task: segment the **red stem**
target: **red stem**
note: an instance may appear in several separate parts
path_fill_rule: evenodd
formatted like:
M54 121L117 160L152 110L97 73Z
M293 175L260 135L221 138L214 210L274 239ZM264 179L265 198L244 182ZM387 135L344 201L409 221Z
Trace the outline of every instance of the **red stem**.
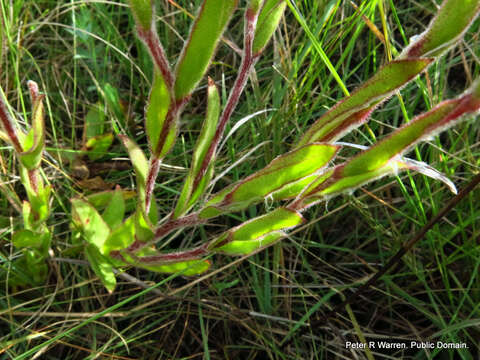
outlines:
M259 11L255 12L248 8L245 15L246 21L245 25L244 46L244 51L240 69L224 109L220 117L218 126L216 132L205 156L199 171L193 183L193 190L197 186L211 161L215 157L218 146L221 140L227 124L231 117L238 103L247 81L252 68L260 56L260 53L254 55L252 51L254 37Z
M128 252L135 252L145 247L150 246L156 243L159 239L163 238L175 230L182 228L201 224L206 223L206 220L199 218L197 213L193 213L186 216L175 219L171 218L166 222L158 227L155 231L154 237L152 241L147 242L143 242L136 240L127 249Z
M150 209L151 201L155 183L155 181L159 171L161 161L160 159L156 157L152 157L150 160L150 165L146 181L146 194L145 203L146 213L148 214Z
M159 265L170 262L175 262L193 260L199 259L199 258L208 254L208 250L206 244L200 246L195 248L177 252L168 253L146 256L141 257L137 257L133 256L135 260L142 264L147 265Z
M137 30L140 39L143 40L149 50L152 57L157 67L160 71L163 77L165 82L171 93L173 88L174 78L164 50L161 44L154 26L153 23L150 30L146 31L138 27Z
M10 115L7 108L6 104L2 96L0 96L0 120L9 138L13 145L13 146L17 153L22 153L23 151L22 147L18 138L15 127L14 128L13 120Z

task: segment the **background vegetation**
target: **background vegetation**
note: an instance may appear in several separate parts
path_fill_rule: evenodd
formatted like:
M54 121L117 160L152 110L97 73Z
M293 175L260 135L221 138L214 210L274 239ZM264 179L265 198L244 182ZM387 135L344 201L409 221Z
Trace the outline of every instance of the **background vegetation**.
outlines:
M35 288L7 288L5 278L0 284L0 358L15 358L61 334L62 338L26 358L64 359L91 358L132 359L264 359L402 358L474 359L480 357L480 225L479 190L473 191L424 237L414 250L406 255L393 272L320 327L314 321L343 299L335 294L342 289L348 295L392 257L452 196L443 185L420 175L383 179L348 196L338 197L307 212L309 223L294 231L289 238L249 258L218 257L214 270L198 278L173 278L135 269L121 276L116 292L108 294L69 238L69 199L79 194L116 186L134 187L130 164L118 138L111 149L93 161L81 156L87 113L95 107L106 113L106 132L126 132L144 147L147 143L143 128L143 107L147 99L152 73L149 55L134 34L134 22L125 2L99 1L1 0L0 81L12 106L24 119L29 109L26 80L35 80L47 95L47 161L42 168L55 189L51 223L55 232L48 284ZM425 28L436 10L434 0L405 1L377 0L358 1L308 0L296 2L303 24L288 10L275 37L258 64L231 124L259 110L273 109L249 120L230 137L220 155L218 174L243 158L217 185L218 189L262 167L292 144L316 118L345 95L318 50L322 48L350 91L367 79L385 62L394 49L400 49ZM479 28L476 22L461 43L430 68L428 72L375 112L370 123L342 140L367 145L419 113L462 92L479 75ZM448 175L460 187L479 170L480 135L478 122L468 121L416 148L411 156L427 162ZM170 210L183 180L204 113L203 94L194 99L183 114L181 137L161 169L156 191L160 209ZM12 259L18 256L11 245L11 233L21 220L18 211L24 195L11 148L1 145L0 252L1 271L8 276ZM157 4L158 30L171 62L175 61L200 1L158 0ZM240 59L228 46L241 41L242 17L239 11L229 27L208 75L223 85L223 99L236 74ZM345 350L345 341L371 340L466 342L470 348L461 350L383 351ZM168 246L185 247L257 214L255 206L199 232L183 232ZM93 316L117 303L117 308Z

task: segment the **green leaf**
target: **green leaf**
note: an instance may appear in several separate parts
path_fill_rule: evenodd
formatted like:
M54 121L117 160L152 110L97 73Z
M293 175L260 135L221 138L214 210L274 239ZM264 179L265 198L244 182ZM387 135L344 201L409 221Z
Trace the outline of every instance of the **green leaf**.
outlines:
M41 239L38 234L30 230L23 229L14 233L12 239L13 245L18 248L25 248L27 247L40 248L42 244Z
M146 219L145 214L143 210L139 208L134 215L135 234L136 238L140 241L145 242L152 240L154 236L154 230L153 226L149 220L150 219Z
M312 182L319 176L317 175L311 175L297 181L288 184L282 187L278 190L272 193L271 196L274 200L282 200L291 199L296 197Z
M299 148L276 158L268 165L263 169L251 175L244 180L232 185L223 191L215 195L206 205L205 209L200 212L200 217L205 218L215 216L222 212L229 211L236 211L248 207L251 203L261 201L267 197L272 193L279 190L286 185L297 181L318 171L328 164L333 158L338 150L338 146L327 144L314 143Z
M32 127L23 140L22 147L24 151L19 154L20 162L29 170L35 170L40 164L45 144L45 135L44 112L43 100L44 96L40 94L35 100L33 105L32 120Z
M22 216L24 223L24 225L25 229L31 229L33 224L34 220L30 203L29 202L24 200L22 204Z
M115 229L117 227L122 223L125 213L125 204L121 189L118 188L114 193L110 202L105 210L102 215L103 219L111 229Z
M97 103L89 109L85 117L84 128L84 138L88 143L88 140L104 134L105 122L106 118L103 105L99 103Z
M112 265L109 262L99 251L96 246L90 245L85 246L85 253L88 260L94 273L98 276L102 283L110 294L114 291L116 284L116 280Z
M158 145L160 135L165 125L165 120L170 104L170 95L165 82L159 71L155 71L154 75L154 79L150 94L149 101L146 112L146 120L145 125L146 131L153 154L154 153L161 152L156 148Z
M385 176L390 175L394 175L403 170L413 170L445 183L453 193L457 192L454 184L450 180L427 164L409 159L399 157L395 157L382 166L371 171L367 171L353 175L345 176L342 172L344 164L339 165L322 175L313 183L307 188L301 196L301 203L297 208L299 209L306 208L317 202L338 194L348 191L351 191L361 186Z
M122 127L126 127L126 115L117 89L108 83L104 85L102 94L107 105L107 107L114 115Z
M246 255L251 253L259 249L267 246L273 243L286 236L286 234L280 231L276 231L255 239L249 240L232 240L224 245L222 245L215 249L217 252L221 252L225 254L232 255Z
M135 240L135 232L134 215L125 220L122 224L113 230L110 235L105 242L101 251L102 254L109 255L111 251L118 250L123 250L130 246Z
M176 78L174 90L176 100L187 98L191 94L205 73L213 56L218 43L227 24L236 7L238 0L204 0L200 11L190 32L189 38L183 49L176 71Z
M477 17L480 10L480 2L477 0L444 0L437 14L431 22L426 31L420 35L405 49L400 57L405 58L410 57L439 56L447 50L459 40L472 22Z
M26 270L30 275L32 279L34 284L40 284L45 283L47 276L48 272L48 268L45 262L45 258L35 249L27 249L22 253L24 253Z
M203 193L210 180L213 175L213 163L214 159L211 159L211 163L204 165L203 162L216 132L218 122L220 113L220 97L216 86L212 79L209 78L209 82L207 102L207 112L205 120L194 151L191 167L180 196L173 216L177 218L188 210ZM195 180L203 170L199 184L194 184ZM201 169L203 165L205 168Z
M444 101L431 110L418 116L392 133L374 146L362 152L346 163L342 170L342 176L349 176L377 170L383 166L391 159L403 153L409 148L426 137L430 137L437 132L453 125L466 114L477 112L480 108L480 99L473 98L471 94L471 89L463 95L456 99Z
M32 213L29 219L33 227L33 222L38 223L42 222L48 218L50 211L49 203L51 191L51 185L44 186L42 178L36 169L28 171L21 163L19 169L22 183L26 190Z
M151 28L153 21L153 5L151 0L129 0L130 6L135 19L139 27L141 27L143 31L147 31Z
M148 270L160 273L175 273L179 272L186 276L192 276L197 275L203 273L209 269L211 265L211 262L207 260L191 260L187 261L175 262L163 265L154 265L150 266L141 264L136 265Z
M432 61L432 59L406 59L402 60L393 61L383 67L371 78L357 89L348 97L341 101L316 121L308 130L299 142L298 146L304 145L316 141L333 141L360 124L373 108L423 71Z
M252 50L254 55L261 53L268 42L272 36L280 21L285 9L287 4L285 0L266 0L259 15L256 28Z
M168 153L174 144L177 137L178 127L178 123L176 119L175 119L168 125L169 127L168 134L167 132L166 138L162 145L161 150L157 147L157 152L155 153L158 158L161 159Z
M105 191L92 194L86 197L87 201L98 211L99 211L107 207L110 202L117 191L121 191L124 201L127 201L135 198L136 193L134 191L121 189L122 190ZM127 208L128 210L128 205Z
M146 181L149 168L147 159L145 155L138 145L131 139L124 135L118 135L123 143L129 154L130 159L135 170L137 182L137 189L138 199L140 204L145 204L146 190Z
M103 135L99 135L89 139L85 145L87 155L91 161L94 161L104 157L108 150L112 144L114 139L113 134L109 133Z
M86 241L99 249L103 249L104 244L110 234L110 229L101 216L95 209L94 207L85 201L80 199L72 199L72 218L73 222L80 230Z
M266 246L285 236L285 233L278 230L285 230L300 225L304 220L300 213L284 208L279 208L265 215L255 218L240 225L228 231L215 240L209 245L209 249L233 255L242 255L247 254L264 246Z

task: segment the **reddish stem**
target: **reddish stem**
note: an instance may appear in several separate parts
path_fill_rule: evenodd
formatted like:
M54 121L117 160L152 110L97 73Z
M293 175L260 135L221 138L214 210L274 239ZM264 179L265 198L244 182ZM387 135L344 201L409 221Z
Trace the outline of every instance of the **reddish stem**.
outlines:
M153 23L150 29L146 31L138 27L137 29L138 35L141 40L143 40L149 50L152 57L157 67L160 71L168 88L172 93L174 78L164 50L161 44L154 26Z
M146 213L148 214L150 209L151 201L155 183L155 181L159 171L161 161L160 159L156 157L152 157L150 160L150 165L146 181L146 194L145 203Z
M238 103L247 81L251 70L260 56L260 53L254 55L252 51L256 26L259 12L255 12L248 8L245 15L246 21L244 34L244 50L240 69L224 109L220 117L218 126L215 134L202 163L200 170L193 182L193 189L195 189L198 185L209 164L215 156L219 144L221 140L227 124L231 117Z
M13 146L17 153L23 152L23 150L17 135L17 133L13 123L13 120L10 115L8 111L7 106L2 96L0 96L0 120Z
M175 219L171 218L166 222L158 227L155 231L154 237L152 241L146 242L142 242L138 240L131 244L127 249L128 252L135 252L148 246L155 244L159 239L163 238L175 230L182 228L201 224L206 223L206 220L199 218L197 213L193 213L186 216Z
M135 260L142 264L147 265L159 265L170 262L178 262L182 261L195 260L199 258L208 254L207 244L205 244L195 248L177 252L167 253L147 256L137 257L133 256Z

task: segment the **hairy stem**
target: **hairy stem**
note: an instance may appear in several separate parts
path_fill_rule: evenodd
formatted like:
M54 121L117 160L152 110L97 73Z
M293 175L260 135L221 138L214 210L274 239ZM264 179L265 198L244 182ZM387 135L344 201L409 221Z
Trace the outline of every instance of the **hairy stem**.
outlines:
M0 120L4 129L16 152L19 153L23 152L23 150L19 140L17 134L13 121L7 108L7 106L2 96L0 96Z
M150 164L148 173L146 181L145 198L145 205L146 213L148 214L150 209L152 196L154 188L156 178L158 174L160 167L161 160L158 158L153 156L150 160Z
M165 143L172 128L184 105L189 99L189 97L172 102L165 119L162 130L159 137L155 153L152 154L150 161L150 165L147 177L146 188L146 210L148 214L150 206L155 182L157 178L160 167L164 149Z
M255 12L248 8L245 15L244 46L243 55L240 69L224 109L220 117L218 126L216 132L203 161L200 170L193 183L193 189L195 189L198 185L209 164L215 156L219 144L221 140L227 124L231 117L239 101L241 95L244 89L250 73L253 67L261 54L259 53L254 55L252 51L254 37L259 11Z
M191 249L175 252L159 254L139 257L132 256L137 262L143 265L160 265L171 262L178 262L183 261L194 260L207 255L209 251L208 250L206 244L205 244L198 247Z
M150 29L146 31L138 27L137 30L139 38L145 43L149 51L154 62L161 73L168 88L171 94L173 89L174 77L169 64L164 50L161 44L154 26L153 25Z
M186 227L194 226L206 223L206 219L200 219L197 213L193 213L176 219L171 218L157 228L155 232L153 240L146 242L142 242L137 240L127 248L127 252L133 253L138 251L144 248L155 244L159 240L163 238L172 232L178 229Z

